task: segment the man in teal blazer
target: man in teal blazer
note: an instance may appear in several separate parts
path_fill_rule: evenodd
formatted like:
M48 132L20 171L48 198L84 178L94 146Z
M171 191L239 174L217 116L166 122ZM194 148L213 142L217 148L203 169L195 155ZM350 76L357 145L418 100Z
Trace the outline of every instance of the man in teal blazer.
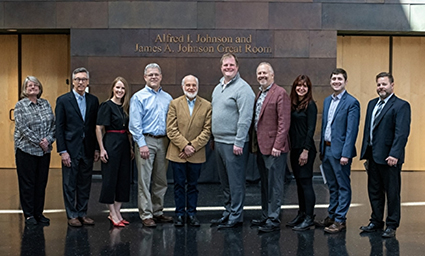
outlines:
M360 114L360 105L358 101L345 90L347 79L347 74L345 70L341 69L336 69L332 72L330 84L334 92L324 100L320 148L320 156L322 160L322 165L329 189L330 197L330 203L328 209L328 217L321 221L317 222L317 225L325 227L324 231L328 233L338 233L346 228L346 217L351 201L351 190L350 177L352 158L356 156L355 142L357 137Z

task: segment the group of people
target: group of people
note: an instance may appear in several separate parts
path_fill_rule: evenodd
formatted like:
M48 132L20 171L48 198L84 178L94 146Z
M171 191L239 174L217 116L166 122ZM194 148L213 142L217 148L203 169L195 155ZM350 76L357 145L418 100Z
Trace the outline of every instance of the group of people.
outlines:
M352 158L356 156L355 142L357 137L360 115L360 103L346 91L347 73L342 69L335 69L331 74L329 82L334 93L324 100L321 130L320 156L330 195L328 216L320 221L314 221L315 195L312 182L313 166L317 152L314 140L317 117L317 107L312 95L312 83L307 75L299 75L293 83L290 94L275 83L273 65L264 61L255 69L260 92L256 95L249 84L240 77L238 59L234 54L225 53L220 60L222 78L213 91L211 103L198 95L199 81L195 75L187 75L182 80L183 95L174 99L161 88L162 74L160 66L153 62L144 68L145 87L130 97L130 86L124 78L118 77L113 81L109 99L99 106L98 99L86 91L89 81L89 72L84 68L78 68L72 72L73 90L57 98L55 116L47 100L41 99L42 86L36 77L28 76L23 83L21 99L15 106L15 149L21 204L27 224L48 223L49 219L43 215L44 199L52 145L56 138L58 151L62 159L63 194L69 226L93 225L95 221L87 216L93 161L101 160L102 187L99 201L108 205L112 226L122 227L130 223L121 216L120 209L123 202L128 202L130 191L130 161L135 158L138 171L138 201L139 215L145 227L155 227L158 222L173 222L176 227L187 225L200 226L196 211L198 196L197 184L202 165L206 160L205 148L209 141L214 153L224 198L224 210L220 218L210 221L220 229L233 228L242 224L245 195L245 175L248 153L255 153L261 181L261 217L250 222L261 232L272 232L280 229L280 213L288 154L297 186L299 209L297 216L286 224L297 231L307 230L314 226L323 226L326 233L337 233L346 229L346 217L351 201L350 173ZM382 237L394 237L400 221L400 173L404 158L404 150L410 130L410 104L394 95L394 79L390 73L382 72L376 76L378 98L369 101L365 123L361 158L366 160L369 199L372 207L371 223L361 227L362 232L375 232L387 225ZM164 197L167 187L168 162L172 167L174 180L175 218L163 214ZM386 196L388 204L388 217L383 222Z

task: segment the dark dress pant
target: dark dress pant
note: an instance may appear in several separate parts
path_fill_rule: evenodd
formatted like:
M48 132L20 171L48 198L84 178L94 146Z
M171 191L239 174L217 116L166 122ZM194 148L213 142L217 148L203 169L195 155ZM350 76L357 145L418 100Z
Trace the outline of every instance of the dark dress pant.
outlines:
M112 204L115 202L128 202L130 196L131 162L130 144L127 133L106 133L104 137L104 146L107 152L109 158L107 163L101 163L102 181L102 186L99 203Z
M186 214L190 216L194 216L196 214L196 210L199 192L197 188L197 184L200 174L202 163L181 163L170 161L172 167L174 180L174 196L176 208L175 212L177 216L183 216ZM186 180L187 182L187 190L186 187Z
M279 157L275 157L271 155L264 155L258 151L257 154L257 162L260 174L261 182L261 195L262 215L262 219L266 219L266 224L270 225L279 226L280 224L280 214L283 194L285 169L287 158L287 153L282 153Z
M307 215L312 216L314 212L315 201L316 199L312 181L313 173L313 166L316 155L316 151L309 151L308 155L308 159L306 165L300 166L299 162L299 158L303 150L301 147L297 149L291 149L290 155L290 159L293 172L296 180L297 188L297 192L300 212L305 212Z
M45 201L45 189L47 184L48 178L50 159L51 154L49 153L42 156L35 156L24 152L18 148L16 151L16 162L19 186L20 200L21 206L25 217L35 216L36 217L42 215Z
M68 219L80 217L85 217L87 214L88 204L91 186L94 155L92 153L91 157L86 157L84 150L84 146L82 146L80 152L77 157L73 158L71 156L71 167L67 167L62 164L63 192L65 207Z
M350 178L351 166L352 160L350 159L347 165L340 165L340 159L334 158L331 152L330 146L326 146L325 149L324 157L322 161L322 166L324 171L328 186L330 195L330 200L328 209L329 217L339 222L345 222L351 201L351 182Z
M229 221L243 222L243 210L245 198L246 166L249 152L248 151L248 141L244 145L242 155L235 155L233 152L233 144L228 144L217 142L215 142L215 150L216 162L224 197L224 204L225 210L223 213L223 217L228 217Z
M385 206L385 197L387 197L387 208L388 215L386 219L386 225L395 229L399 226L400 220L400 207L401 177L401 169L402 165L391 166L378 164L372 159L369 160L368 177L368 194L372 210L371 218L370 221L376 225L383 226L385 222L383 222Z

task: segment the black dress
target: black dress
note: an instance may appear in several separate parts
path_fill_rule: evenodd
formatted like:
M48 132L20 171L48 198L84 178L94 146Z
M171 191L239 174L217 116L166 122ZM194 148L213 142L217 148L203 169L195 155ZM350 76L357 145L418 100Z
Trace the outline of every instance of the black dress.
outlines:
M107 163L101 162L102 182L102 187L99 202L107 204L113 204L114 201L121 202L129 202L130 186L130 169L131 163L130 144L128 136L128 126L129 118L124 112L122 106L116 104L110 100L109 100L100 104L97 120L97 125L104 125L106 133L103 138L103 144L109 158Z
M291 124L289 133L290 135L291 146L290 159L293 172L295 178L312 178L313 174L313 166L317 151L315 145L313 138L316 126L317 114L317 107L314 101L310 101L307 109L300 111L295 110L291 112ZM305 148L309 151L308 160L306 164L302 166L299 165L299 156Z

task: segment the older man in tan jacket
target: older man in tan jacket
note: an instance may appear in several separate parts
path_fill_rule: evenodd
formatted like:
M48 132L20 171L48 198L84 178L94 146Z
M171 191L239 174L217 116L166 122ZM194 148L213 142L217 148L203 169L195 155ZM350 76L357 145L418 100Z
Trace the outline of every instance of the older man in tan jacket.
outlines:
M176 211L175 227L180 227L184 225L185 220L186 213L188 217L188 224L192 226L199 226L200 224L196 216L196 209L198 196L197 183L202 165L206 161L205 146L209 141L211 133L211 103L197 95L199 84L198 79L192 75L186 75L182 81L182 87L184 95L171 101L169 108L167 119L167 135L171 142L168 148L166 157L170 162L173 170L174 180L174 192ZM185 186L187 180L187 190Z

